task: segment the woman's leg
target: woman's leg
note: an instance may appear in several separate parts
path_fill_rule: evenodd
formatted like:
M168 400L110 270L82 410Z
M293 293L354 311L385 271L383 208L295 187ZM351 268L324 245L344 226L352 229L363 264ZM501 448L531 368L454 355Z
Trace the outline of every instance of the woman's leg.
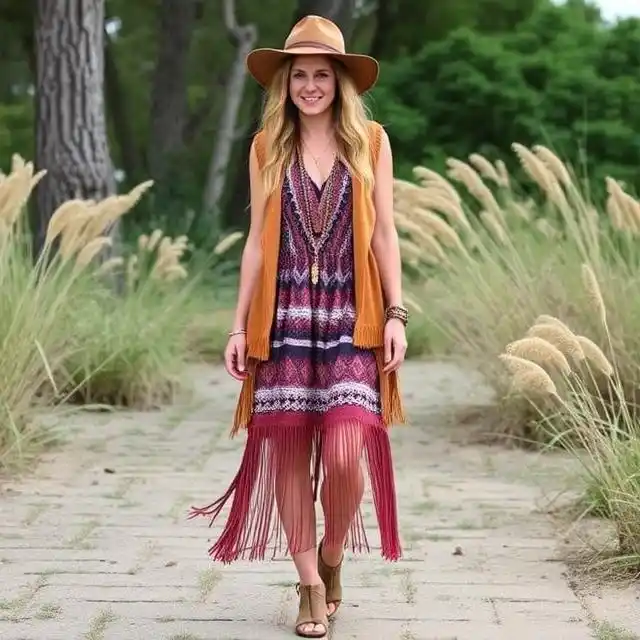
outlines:
M317 585L322 583L318 572L316 552L316 516L314 506L310 467L312 448L312 435L295 434L278 444L276 454L276 501L287 542L302 585ZM323 625L308 624L303 626L302 630L307 633L325 631Z
M358 422L347 422L326 428L323 437L322 449L323 481L320 496L324 513L325 533L322 543L322 560L331 567L339 565L342 559L347 535L352 522L358 511L364 493L364 478L361 463L364 442L362 428ZM333 613L336 606L329 604L329 614Z

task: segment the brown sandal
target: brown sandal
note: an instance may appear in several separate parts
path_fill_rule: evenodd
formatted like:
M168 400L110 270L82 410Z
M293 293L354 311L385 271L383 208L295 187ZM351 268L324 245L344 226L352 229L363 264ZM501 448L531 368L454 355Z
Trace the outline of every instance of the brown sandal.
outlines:
M326 602L327 606L333 604L335 608L331 614L328 614L328 619L332 618L337 612L341 604L342 600L341 569L344 561L344 557L336 567L332 567L326 564L322 558L322 543L319 544L318 551L318 571L326 590Z
M297 588L300 598L298 616L295 625L295 632L297 636L307 638L323 638L327 636L328 632L328 624L326 604L326 592L323 584L317 585L302 585L298 584ZM301 630L302 627L309 624L321 625L324 627L324 631L317 631L305 632Z

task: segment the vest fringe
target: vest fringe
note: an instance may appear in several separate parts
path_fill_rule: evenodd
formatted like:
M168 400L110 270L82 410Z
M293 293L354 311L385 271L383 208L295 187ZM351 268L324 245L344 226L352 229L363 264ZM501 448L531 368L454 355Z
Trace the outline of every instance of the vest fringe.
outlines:
M406 419L401 396L397 371L389 373L383 373L384 361L384 350L378 347L375 352L378 367L380 390L380 395L382 418L385 425L389 427L395 424L404 424Z
M230 436L232 438L242 429L246 429L251 419L253 409L255 390L255 375L257 366L257 362L253 360L249 360L247 368L249 375L243 382L242 387L237 404Z
M402 397L399 388L399 377L397 371L392 374L393 378L391 386L390 384L389 403L389 410L387 418L388 422L386 423L390 426L394 424L406 424L406 417L402 401Z
M268 360L270 352L270 337L269 332L256 338L250 338L248 346L247 355L248 358L253 358L257 360L264 361ZM270 323L267 328L271 328Z
M378 348L383 345L383 329L380 325L363 324L356 322L353 336L354 346L367 349Z

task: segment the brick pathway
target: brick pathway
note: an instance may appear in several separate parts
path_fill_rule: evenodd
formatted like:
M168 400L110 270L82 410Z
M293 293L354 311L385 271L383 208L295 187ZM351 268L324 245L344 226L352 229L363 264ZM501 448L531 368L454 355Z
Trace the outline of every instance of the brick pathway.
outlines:
M189 505L207 503L227 486L240 459L242 440L229 441L227 425L238 388L219 369L194 368L195 397L187 404L152 413L85 414L66 421L70 442L39 464L36 474L4 485L0 497L0 639L11 640L271 640L291 638L296 605L293 568L289 561L213 567L206 555L210 534L206 520L185 521ZM395 564L383 564L376 550L371 557L349 558L345 571L345 602L329 636L334 639L391 640L586 640L593 637L587 614L563 577L564 565L556 559L556 535L547 520L535 510L539 490L520 475L527 454L453 445L442 426L442 410L453 403L482 400L478 382L449 364L408 364L402 377L413 426L393 430L405 560Z

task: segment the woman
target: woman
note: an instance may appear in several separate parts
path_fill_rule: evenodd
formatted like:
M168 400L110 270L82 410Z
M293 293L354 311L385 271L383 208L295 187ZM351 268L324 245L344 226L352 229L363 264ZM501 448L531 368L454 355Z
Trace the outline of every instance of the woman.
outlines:
M225 353L225 367L233 377L243 382L232 433L246 426L249 434L241 466L227 493L214 503L191 513L215 518L233 495L231 512L221 536L209 551L212 559L230 563L238 558L263 559L270 540L274 553L282 547L283 534L299 575L300 610L295 629L298 636L318 638L328 635L328 621L343 600L340 573L348 537L353 550L369 549L360 507L364 489L361 460L367 460L384 559L395 560L401 557L388 426L404 420L396 373L405 356L407 311L401 304L401 264L392 208L392 160L388 137L378 124L367 120L361 96L378 79L378 63L370 57L344 53L344 38L335 23L310 15L295 25L282 50L260 49L251 52L246 63L251 74L267 91L261 131L255 136L250 153L251 221L243 255L235 321ZM324 534L317 546L315 509L321 470L320 500L324 514Z

